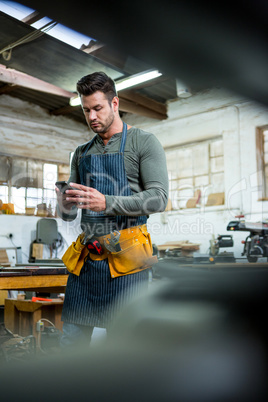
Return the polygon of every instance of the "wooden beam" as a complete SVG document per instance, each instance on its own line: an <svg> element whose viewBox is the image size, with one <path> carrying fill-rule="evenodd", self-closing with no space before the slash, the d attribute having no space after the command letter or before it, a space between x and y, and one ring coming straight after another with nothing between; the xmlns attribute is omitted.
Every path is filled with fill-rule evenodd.
<svg viewBox="0 0 268 402"><path fill-rule="evenodd" d="M53 288L59 288L62 292L64 287L65 287L67 283L68 275L48 275L26 276L21 276L1 277L0 284L0 289L8 290L12 289L13 290L33 290L42 289L42 291L46 291L43 289L54 289L50 291L52 292L57 291Z"/></svg>
<svg viewBox="0 0 268 402"><path fill-rule="evenodd" d="M167 112L166 105L162 104L144 96L130 91L122 91L122 94L119 95L120 102L119 103L119 109L123 112L127 112L161 120L166 119L167 117ZM73 110L73 106L67 105L57 109L49 111L53 115L63 115L71 113ZM82 108L79 104L77 107Z"/></svg>
<svg viewBox="0 0 268 402"><path fill-rule="evenodd" d="M70 98L74 96L74 93L63 89L52 84L46 82L13 69L6 68L6 66L0 64L0 81L12 85L16 85L22 87L27 88L38 91L51 94L65 97Z"/></svg>
<svg viewBox="0 0 268 402"><path fill-rule="evenodd" d="M144 116L146 117L153 118L159 120L163 120L167 118L167 115L158 112L143 106L122 98L120 98L119 106L119 110L123 112L126 112Z"/></svg>
<svg viewBox="0 0 268 402"><path fill-rule="evenodd" d="M50 111L50 114L55 115L61 115L70 114L74 109L74 107L70 105L67 105L60 108L56 109ZM81 107L80 104L79 107Z"/></svg>
<svg viewBox="0 0 268 402"><path fill-rule="evenodd" d="M18 85L13 85L7 84L1 87L0 88L0 94L7 94L11 92L18 87L16 86Z"/></svg>
<svg viewBox="0 0 268 402"><path fill-rule="evenodd" d="M164 115L167 115L167 108L165 104L156 101L152 99L138 93L134 91L128 90L124 90L119 92L119 95L120 99L125 99L131 101L135 103L143 106L154 111Z"/></svg>
<svg viewBox="0 0 268 402"><path fill-rule="evenodd" d="M12 90L12 86L22 87L54 95L65 97L69 99L73 97L74 93L65 90L61 88L21 72L8 68L5 66L0 64L0 82L3 82L7 84L0 89L0 93L5 93ZM123 112L127 112L159 120L163 120L167 118L166 106L142 95L129 91L122 91L120 94L120 110ZM50 112L55 115L72 113L72 107L68 105Z"/></svg>

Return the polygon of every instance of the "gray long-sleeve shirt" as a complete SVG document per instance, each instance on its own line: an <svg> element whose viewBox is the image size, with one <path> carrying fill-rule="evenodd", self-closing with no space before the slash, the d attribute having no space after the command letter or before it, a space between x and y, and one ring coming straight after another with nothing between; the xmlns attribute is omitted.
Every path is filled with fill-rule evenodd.
<svg viewBox="0 0 268 402"><path fill-rule="evenodd" d="M117 196L105 195L106 201L106 208L105 213L111 215L147 215L158 212L164 211L168 198L168 178L165 153L162 146L156 137L152 134L131 126L127 133L124 155L124 160L126 173L129 185L133 193L131 196ZM117 153L119 149L122 135L122 133L115 133L105 146L100 136L96 135L92 145L86 154ZM74 153L71 165L71 172L69 182L80 183L79 166L79 161L82 155L85 151L88 143L78 146ZM73 210L69 219L75 218Z"/></svg>

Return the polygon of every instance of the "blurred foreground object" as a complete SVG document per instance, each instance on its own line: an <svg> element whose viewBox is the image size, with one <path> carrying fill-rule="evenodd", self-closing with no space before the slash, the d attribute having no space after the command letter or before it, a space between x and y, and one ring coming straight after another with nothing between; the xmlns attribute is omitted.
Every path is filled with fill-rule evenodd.
<svg viewBox="0 0 268 402"><path fill-rule="evenodd" d="M76 350L71 354L55 358L43 359L27 365L27 370L11 366L1 370L2 392L8 392L11 399L18 395L23 400L29 400L29 392L25 386L30 378L35 378L34 385L31 385L31 396L36 393L44 383L50 385L42 388L42 398L54 401L67 397L82 401L90 396L90 401L144 401L165 402L186 401L192 402L267 401L267 341L266 316L268 271L266 267L261 269L253 269L249 263L246 268L219 270L209 270L202 267L194 268L180 268L168 259L158 264L165 274L165 278L153 285L150 293L132 303L119 315L106 341L88 349ZM17 393L11 385L16 377ZM42 372L42 376L36 376L37 371Z"/></svg>

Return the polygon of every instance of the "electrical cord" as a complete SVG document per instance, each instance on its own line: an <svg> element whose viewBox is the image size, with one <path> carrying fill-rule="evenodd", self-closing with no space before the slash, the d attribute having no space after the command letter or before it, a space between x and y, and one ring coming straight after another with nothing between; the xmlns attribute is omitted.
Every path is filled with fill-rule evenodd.
<svg viewBox="0 0 268 402"><path fill-rule="evenodd" d="M55 251L55 258L57 258L58 253L64 250L64 246L68 245L67 241L66 241L60 232L58 232L58 238L56 242L52 244L52 251Z"/></svg>
<svg viewBox="0 0 268 402"><path fill-rule="evenodd" d="M14 243L12 239L13 238L9 238L9 239L14 247L17 249L18 248ZM21 250L21 252L28 260L28 255L24 252Z"/></svg>
<svg viewBox="0 0 268 402"><path fill-rule="evenodd" d="M38 333L37 331L37 347L43 354L47 354L47 352L41 347L41 343L42 333L40 330ZM43 318L39 319L36 323L36 324L44 321L47 322L55 328L56 328L54 324L49 320L45 318Z"/></svg>
<svg viewBox="0 0 268 402"><path fill-rule="evenodd" d="M62 236L60 232L58 232L58 238L56 242L52 244L52 254L54 249L55 251L55 258L57 258L58 252L62 251L64 249L64 245L68 246L68 244L64 237ZM13 238L9 238L9 239L14 247L17 248L18 248L14 243L12 239ZM24 256L28 259L28 255L25 252L21 251ZM50 250L50 246L48 246L49 248Z"/></svg>
<svg viewBox="0 0 268 402"><path fill-rule="evenodd" d="M55 329L55 325L49 320L45 318L42 318L38 320L38 322L42 321L46 321L47 322L53 326Z"/></svg>

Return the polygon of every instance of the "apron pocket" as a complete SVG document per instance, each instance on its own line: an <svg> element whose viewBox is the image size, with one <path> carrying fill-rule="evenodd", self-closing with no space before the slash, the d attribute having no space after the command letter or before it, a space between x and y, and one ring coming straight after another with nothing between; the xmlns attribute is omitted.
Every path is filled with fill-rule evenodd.
<svg viewBox="0 0 268 402"><path fill-rule="evenodd" d="M142 235L137 238L132 239L122 243L120 243L121 247L127 243L133 243L128 247L121 251L114 253L113 252L108 254L108 259L111 276L114 278L115 277L135 273L150 267L153 263L157 262L157 258L152 256L152 251L151 242L149 238L150 234Z"/></svg>
<svg viewBox="0 0 268 402"><path fill-rule="evenodd" d="M76 241L77 242L73 242L66 251L62 257L62 260L66 267L69 272L79 276L85 260L88 254L88 250L85 246L81 244L81 237L83 236L79 235Z"/></svg>

